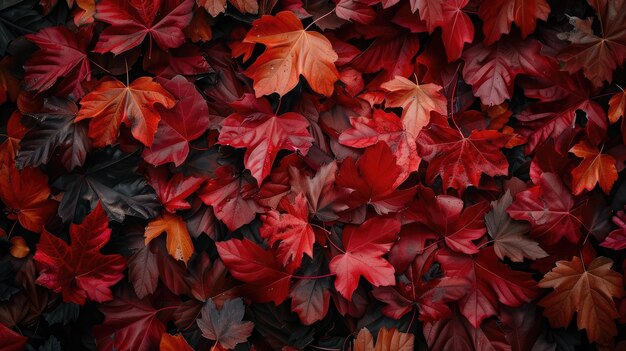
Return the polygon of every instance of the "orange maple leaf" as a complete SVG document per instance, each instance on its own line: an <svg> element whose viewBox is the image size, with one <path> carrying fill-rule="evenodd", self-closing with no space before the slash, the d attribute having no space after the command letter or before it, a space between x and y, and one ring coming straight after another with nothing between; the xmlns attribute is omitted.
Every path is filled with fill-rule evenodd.
<svg viewBox="0 0 626 351"><path fill-rule="evenodd" d="M568 150L578 157L584 158L583 160L577 167L572 170L572 182L573 192L576 196L581 193L586 189L591 191L595 186L597 182L606 194L609 194L612 187L618 177L616 166L616 160L613 156L603 153L587 141L584 140Z"/></svg>
<svg viewBox="0 0 626 351"><path fill-rule="evenodd" d="M538 305L545 307L544 314L549 320L552 327L567 327L576 311L577 315L577 323L579 330L586 329L590 341L603 344L612 342L612 337L618 334L614 319L619 316L612 297L621 297L625 294L622 275L612 270L613 261L605 257L595 258L587 268L579 257L574 257L571 261L562 260L557 262L555 268L545 275L538 285L544 288L554 288L555 290L542 299Z"/></svg>
<svg viewBox="0 0 626 351"><path fill-rule="evenodd" d="M386 105L390 107L401 107L403 110L402 119L405 130L416 138L423 127L425 127L430 122L430 113L434 111L443 115L447 115L447 101L441 92L442 87L434 83L423 84L415 83L408 79L401 76L397 76L392 80L381 85L381 87L389 92L386 97Z"/></svg>
<svg viewBox="0 0 626 351"><path fill-rule="evenodd" d="M266 50L244 73L254 81L254 88L257 97L277 92L281 97L294 88L298 83L300 74L304 77L315 92L328 96L332 95L334 88L334 84L339 78L339 74L334 63L339 58L329 40L320 33L305 30L296 15L289 11L283 11L274 16L265 15L261 18L253 22L253 26L243 41L245 43L259 43L266 46Z"/></svg>
<svg viewBox="0 0 626 351"><path fill-rule="evenodd" d="M146 146L151 146L160 120L160 113L154 108L157 103L168 109L174 107L176 101L172 95L150 77L140 77L127 86L117 80L111 80L102 82L97 89L86 95L81 101L81 107L75 120L77 122L86 119L93 118L89 126L89 135L94 141L94 146L101 147L112 144L117 140L121 123L123 122L131 128L132 135Z"/></svg>
<svg viewBox="0 0 626 351"><path fill-rule="evenodd" d="M192 242L185 222L180 216L165 212L161 217L155 219L149 223L145 229L145 245L147 245L155 238L167 231L167 237L166 246L169 253L175 259L184 261L186 265L194 251L194 247Z"/></svg>
<svg viewBox="0 0 626 351"><path fill-rule="evenodd" d="M16 216L22 226L26 229L37 233L41 232L45 223L55 214L57 207L57 203L50 199L50 189L48 185L48 177L39 168L25 168L20 172L16 167L14 162L1 164L0 165L0 199L5 205L7 210L10 214L9 218Z"/></svg>

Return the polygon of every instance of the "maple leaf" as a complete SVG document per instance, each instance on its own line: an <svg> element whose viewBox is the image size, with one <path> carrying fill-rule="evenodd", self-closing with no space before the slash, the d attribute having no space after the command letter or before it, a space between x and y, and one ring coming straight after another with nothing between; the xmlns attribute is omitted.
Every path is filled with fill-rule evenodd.
<svg viewBox="0 0 626 351"><path fill-rule="evenodd" d="M204 203L213 207L215 216L226 224L229 230L233 231L250 222L254 219L257 213L263 212L263 208L257 204L254 198L258 191L251 178L243 174L237 174L235 170L229 166L223 166L215 170L217 178L209 180L207 184L201 189L199 195Z"/></svg>
<svg viewBox="0 0 626 351"><path fill-rule="evenodd" d="M612 219L613 223L618 226L618 229L612 230L609 234L605 239L600 245L600 246L617 250L621 250L626 248L626 213L623 211L618 211L616 215Z"/></svg>
<svg viewBox="0 0 626 351"><path fill-rule="evenodd" d="M500 39L503 34L508 34L511 28L511 24L515 23L520 30L523 38L527 37L535 31L537 20L547 20L551 8L545 0L499 0L493 1L487 0L483 0L480 5L478 15L483 21L483 33L486 35L484 41L487 46L491 45Z"/></svg>
<svg viewBox="0 0 626 351"><path fill-rule="evenodd" d="M573 75L560 71L560 67L556 61L542 57L536 57L537 62L546 61L536 67L545 66L538 74L533 74L536 79L523 83L524 93L527 97L541 101L531 104L528 109L516 115L517 120L521 122L520 134L528 137L527 152L531 152L549 138L556 140L562 135L567 134L576 124L578 110L585 112L586 122L585 131L590 141L597 144L603 142L608 126L606 114L603 107L596 102L590 95L593 91L588 81L579 74Z"/></svg>
<svg viewBox="0 0 626 351"><path fill-rule="evenodd" d="M139 299L130 291L122 290L113 300L99 305L99 309L105 316L103 324L94 327L94 333L98 347L104 349L148 351L158 349L162 336L166 329L164 323L161 318L166 319L168 313L174 306L165 306L157 310L147 298Z"/></svg>
<svg viewBox="0 0 626 351"><path fill-rule="evenodd" d="M6 211L15 219L15 215L23 228L38 233L44 230L45 223L56 213L57 203L50 199L50 189L47 175L37 168L26 168L19 172L14 163L0 164L0 199L4 203Z"/></svg>
<svg viewBox="0 0 626 351"><path fill-rule="evenodd" d="M425 323L423 331L428 347L433 350L451 350L474 351L510 351L511 349L496 320L488 320L478 327L473 327L460 313L455 313L451 318Z"/></svg>
<svg viewBox="0 0 626 351"><path fill-rule="evenodd" d="M442 180L444 189L452 188L456 189L461 193L469 186L478 187L482 173L491 176L508 175L508 161L500 150L508 141L510 137L496 131L488 130L473 130L467 138L460 131L439 124L431 123L429 127L423 130L417 140L419 154L425 160L429 162L426 174L426 181L432 184L439 175Z"/></svg>
<svg viewBox="0 0 626 351"><path fill-rule="evenodd" d="M249 292L257 302L267 302L272 301L277 305L283 302L289 293L292 274L286 270L277 259L275 252L272 250L264 250L260 247L247 239L242 240L234 239L216 243L217 249L220 257L232 275L237 279L249 284Z"/></svg>
<svg viewBox="0 0 626 351"><path fill-rule="evenodd" d="M159 351L192 351L194 350L187 342L182 334L172 335L168 333L163 333L159 347Z"/></svg>
<svg viewBox="0 0 626 351"><path fill-rule="evenodd" d="M292 192L304 194L307 200L309 214L314 215L319 219L323 221L330 221L335 220L339 217L335 213L347 209L347 206L336 203L347 193L344 192L335 185L337 166L336 161L333 161L320 167L314 176L310 177L304 174L298 169L294 167L289 168L289 172L290 178L289 182Z"/></svg>
<svg viewBox="0 0 626 351"><path fill-rule="evenodd" d="M399 76L406 77L412 74L414 70L414 64L413 59L421 47L419 37L415 34L408 34L395 31L391 31L378 37L361 53L354 58L350 63L352 67L363 73L373 73L382 70L368 85L377 90L384 83L395 79L395 76Z"/></svg>
<svg viewBox="0 0 626 351"><path fill-rule="evenodd" d="M159 279L159 275L157 263L157 255L152 252L149 244L134 253L130 258L128 264L129 271L128 275L137 296L141 299L155 292Z"/></svg>
<svg viewBox="0 0 626 351"><path fill-rule="evenodd" d="M461 10L469 3L469 0L453 0L449 1L443 1L442 6L443 13L442 38L449 63L462 57L462 53L465 43L471 43L474 38L474 26L469 16Z"/></svg>
<svg viewBox="0 0 626 351"><path fill-rule="evenodd" d="M282 149L298 151L306 155L313 140L307 129L309 123L307 119L300 114L289 112L278 116L274 114L268 101L263 98L256 98L251 94L245 94L241 100L231 103L231 107L237 111L223 120L218 143L235 147L246 147L246 152L244 158L244 163L250 172L260 185L269 173L278 152Z"/></svg>
<svg viewBox="0 0 626 351"><path fill-rule="evenodd" d="M438 286L438 288L452 290L448 293L457 294L459 289L465 293L458 300L460 310L474 328L478 328L484 319L498 314L500 303L512 307L516 307L535 298L538 294L538 289L530 273L514 271L498 259L492 247L488 247L481 250L474 257L447 251L439 251L438 260L442 265L445 275Z"/></svg>
<svg viewBox="0 0 626 351"><path fill-rule="evenodd" d="M134 154L125 154L117 149L107 148L96 153L91 154L91 158L87 159L85 166L79 171L63 175L55 181L54 186L64 191L63 197L59 206L59 216L66 222L72 220L78 221L99 203L105 210L111 219L121 223L127 215L148 219L157 216L159 204L153 189L148 186L144 178L136 173L139 157Z"/></svg>
<svg viewBox="0 0 626 351"><path fill-rule="evenodd" d="M176 98L176 105L170 109L158 109L160 120L151 146L143 150L142 157L148 162L157 166L172 162L177 166L182 165L189 153L189 142L198 138L209 128L211 121L207 103L194 85L181 76L177 76L168 81L159 77L156 81Z"/></svg>
<svg viewBox="0 0 626 351"><path fill-rule="evenodd" d="M196 0L197 4L205 9L211 16L216 17L222 13L226 10L226 0ZM239 12L246 14L257 14L259 10L259 3L255 0L229 0L228 3L235 7Z"/></svg>
<svg viewBox="0 0 626 351"><path fill-rule="evenodd" d="M422 21L424 21L429 32L432 32L437 27L443 24L443 11L444 1L438 0L411 0L410 3L412 13L419 11L419 15Z"/></svg>
<svg viewBox="0 0 626 351"><path fill-rule="evenodd" d="M61 154L61 160L66 168L70 170L83 165L91 145L87 136L87 126L83 123L74 123L74 119L78 111L76 104L68 100L53 97L45 99L42 111L37 113L26 113L23 118L33 120L36 125L26 133L20 142L20 149L15 160L17 167L22 168L29 166L37 166L48 163L57 149Z"/></svg>
<svg viewBox="0 0 626 351"><path fill-rule="evenodd" d="M514 262L523 262L524 258L535 260L549 255L540 247L538 243L525 235L530 231L530 225L527 223L513 220L505 210L512 204L513 200L509 190L499 199L491 202L491 211L485 215L485 223L488 232L493 240L495 252L500 259L507 257Z"/></svg>
<svg viewBox="0 0 626 351"><path fill-rule="evenodd" d="M410 333L404 333L395 328L389 329L385 328L381 328L378 333L375 345L374 344L373 337L370 331L366 328L362 328L357 335L354 341L352 351L410 351L414 350L415 345L415 336Z"/></svg>
<svg viewBox="0 0 626 351"><path fill-rule="evenodd" d="M15 332L0 322L0 348L4 351L17 351L24 350L29 339Z"/></svg>
<svg viewBox="0 0 626 351"><path fill-rule="evenodd" d="M269 239L270 245L274 245L280 241L278 245L278 254L283 263L286 267L292 260L298 268L299 267L305 254L312 258L313 256L313 245L315 242L315 236L312 228L308 222L308 208L305 196L299 193L292 204L286 197L279 204L287 213L281 213L275 210L273 210L261 216L261 220L263 224L259 230L261 236Z"/></svg>
<svg viewBox="0 0 626 351"><path fill-rule="evenodd" d="M410 8L411 4L406 2L403 3L401 7L396 13L391 21L410 30L414 33L420 33L426 31L432 33L437 27L441 27L441 37L447 58L450 63L460 58L465 44L473 42L475 31L473 22L464 9L468 4L470 0L418 0L426 6L437 11L429 11L432 17L429 21L421 17L422 11L419 12L419 16L411 13ZM426 50L431 50L434 46L430 42Z"/></svg>
<svg viewBox="0 0 626 351"><path fill-rule="evenodd" d="M572 180L573 194L577 195L583 192L583 190L592 190L598 184L605 193L609 194L613 185L618 178L616 166L616 159L612 156L608 154L603 154L596 146L592 145L587 141L583 140L571 148L569 151L578 157L584 158L578 166L572 170Z"/></svg>
<svg viewBox="0 0 626 351"><path fill-rule="evenodd" d="M91 40L92 28L80 29L75 34L63 26L46 28L35 34L30 34L25 37L41 48L25 64L25 88L29 90L35 90L39 92L50 89L59 79L63 78L60 86L62 90L67 90L76 100L85 94L80 83L91 80L91 70L87 52L88 47Z"/></svg>
<svg viewBox="0 0 626 351"><path fill-rule="evenodd" d="M554 244L563 238L573 243L578 241L580 234L580 209L575 207L575 200L557 175L550 173L543 173L537 185L529 189L516 194L512 203L506 210L513 219L530 221L531 225L531 235L542 238L547 244Z"/></svg>
<svg viewBox="0 0 626 351"><path fill-rule="evenodd" d="M145 229L145 244L147 245L155 238L165 232L167 233L167 240L166 244L169 254L174 258L182 261L186 264L194 251L194 247L188 232L186 224L180 216L166 212L162 214L162 216L150 222Z"/></svg>
<svg viewBox="0 0 626 351"><path fill-rule="evenodd" d="M396 240L396 236L400 229L400 221L390 218L372 217L359 226L349 225L345 227L342 236L345 252L332 258L329 264L330 272L336 274L335 285L336 290L345 298L351 301L352 296L358 285L361 276L367 279L373 286L380 286L393 285L395 282L393 266L381 256L386 254Z"/></svg>
<svg viewBox="0 0 626 351"><path fill-rule="evenodd" d="M617 329L613 320L619 316L612 297L621 297L625 295L623 279L622 275L612 270L613 261L605 257L597 257L586 267L579 257L575 256L571 261L562 260L557 262L555 267L543 277L539 283L539 287L555 289L537 304L545 308L544 313L553 327L567 327L570 323L574 313L577 313L577 325L580 330L586 329L589 341L604 344L608 344L617 333Z"/></svg>
<svg viewBox="0 0 626 351"><path fill-rule="evenodd" d="M624 143L626 143L626 92L621 92L612 96L609 101L609 105L608 116L609 120L612 124L616 122L621 118L622 118L621 130Z"/></svg>
<svg viewBox="0 0 626 351"><path fill-rule="evenodd" d="M254 81L254 89L257 97L277 92L281 97L294 88L298 83L300 74L304 77L315 92L328 96L332 94L335 82L340 78L334 63L338 58L329 40L320 33L305 30L297 16L289 11L283 11L273 16L265 15L253 22L253 26L244 39L244 43L259 43L265 45L266 49L244 73Z"/></svg>
<svg viewBox="0 0 626 351"><path fill-rule="evenodd" d="M234 349L237 344L246 342L254 327L253 323L248 321L242 322L245 311L245 307L241 298L228 300L222 305L221 309L218 310L211 298L205 303L202 309L202 316L197 321L198 326L202 332L203 336L208 339L213 340L225 349Z"/></svg>
<svg viewBox="0 0 626 351"><path fill-rule="evenodd" d="M488 209L488 204L484 201L463 209L464 205L462 200L453 196L441 195L436 196L430 188L421 187L419 193L420 200L410 207L406 216L409 219L418 221L421 225L414 227L410 236L422 237L424 241L428 238L442 237L447 247L455 251L473 255L479 251L472 241L482 238L486 231L483 218ZM416 246L415 250L422 250Z"/></svg>
<svg viewBox="0 0 626 351"><path fill-rule="evenodd" d="M371 22L376 18L376 14L374 10L366 3L360 1L350 0L339 0L336 5L335 9L335 13L339 19L343 19L349 21L355 21L363 24L367 24Z"/></svg>
<svg viewBox="0 0 626 351"><path fill-rule="evenodd" d="M113 297L110 287L114 285L124 277L123 271L126 267L126 259L119 254L107 255L100 254L100 250L109 240L111 231L108 227L108 219L102 207L98 205L90 214L85 217L81 224L70 224L70 245L61 239L43 230L34 258L40 274L36 282L62 295L64 301L83 305L87 299L99 302L110 301Z"/></svg>
<svg viewBox="0 0 626 351"><path fill-rule="evenodd" d="M131 128L132 135L146 146L151 147L161 117L154 105L159 104L169 109L175 106L176 101L172 95L159 84L148 77L140 77L127 86L117 80L107 80L99 84L97 89L86 95L81 101L81 107L75 120L76 122L86 119L91 119L89 127L89 135L94 141L94 146L101 147L115 143L118 137L120 124L123 122Z"/></svg>
<svg viewBox="0 0 626 351"><path fill-rule="evenodd" d="M435 321L449 316L451 312L445 302L460 298L463 294L460 292L455 296L449 293L444 295L437 289L440 279L431 276L432 270L437 268L437 264L435 261L437 248L432 246L415 258L404 272L396 278L396 285L392 287L388 286L377 287L373 289L372 294L375 298L386 304L380 311L385 315L395 319L399 319L415 308L419 309L419 319L423 321ZM391 259L390 261L397 270L397 266Z"/></svg>
<svg viewBox="0 0 626 351"><path fill-rule="evenodd" d="M365 204L371 204L377 213L384 214L401 210L413 196L416 188L397 190L397 185L405 180L398 177L403 173L401 167L397 165L395 157L386 143L380 142L368 148L356 163L351 157L343 161L336 178L337 185L353 190L350 194L349 201L358 206Z"/></svg>
<svg viewBox="0 0 626 351"><path fill-rule="evenodd" d="M471 85L474 95L480 98L482 103L486 105L500 105L506 100L511 98L513 91L513 84L517 75L522 74L536 75L539 71L546 70L543 57L540 52L542 45L536 40L530 39L524 40L514 37L507 40L501 40L490 46L482 42L477 43L463 52L462 58L465 63L462 72L464 80Z"/></svg>
<svg viewBox="0 0 626 351"><path fill-rule="evenodd" d="M559 52L558 59L565 62L564 69L573 74L582 69L585 76L596 86L601 86L604 81L611 83L614 70L623 63L626 58L626 3L622 1L598 0L589 0L588 2L596 11L600 25L601 35L596 35L593 28L594 21L592 17L585 19L570 16L570 22L574 27L572 31L567 33L560 33L558 37L571 43Z"/></svg>
<svg viewBox="0 0 626 351"><path fill-rule="evenodd" d="M417 170L420 162L414 136L411 136L405 129L400 118L393 113L388 113L381 110L377 109L373 111L372 118L362 117L350 118L350 123L352 127L343 131L338 138L339 143L348 146L356 148L365 148L374 145L380 141L387 143L395 156L398 164L403 170L397 179L406 179L410 173Z"/></svg>
<svg viewBox="0 0 626 351"><path fill-rule="evenodd" d="M182 173L177 173L168 179L168 171L164 168L149 168L147 174L147 180L151 187L155 189L159 200L164 207L168 212L173 213L179 210L191 209L191 205L186 199L198 190L205 180L201 178L193 177L187 177Z"/></svg>
<svg viewBox="0 0 626 351"><path fill-rule="evenodd" d="M289 295L292 299L291 304L291 310L297 314L303 325L311 325L318 321L322 320L327 315L330 304L331 288L330 277L315 279L298 279L292 287ZM303 268L302 274L309 276L313 276L320 273L320 269L323 265L325 258L321 251L317 251L313 259L312 264L306 265Z"/></svg>
<svg viewBox="0 0 626 351"><path fill-rule="evenodd" d="M403 109L402 120L405 130L414 137L417 137L419 133L430 121L430 115L433 111L443 115L447 115L447 101L441 92L442 87L432 83L423 84L415 83L401 76L395 76L395 78L381 85L382 88L389 92L385 97L386 105L390 107L400 107Z"/></svg>
<svg viewBox="0 0 626 351"><path fill-rule="evenodd" d="M161 48L165 50L178 47L184 43L185 38L182 30L191 20L194 0L180 0L168 2L145 0L105 0L97 3L95 19L112 25L102 31L93 52L102 53L111 52L118 55L141 44L147 36Z"/></svg>

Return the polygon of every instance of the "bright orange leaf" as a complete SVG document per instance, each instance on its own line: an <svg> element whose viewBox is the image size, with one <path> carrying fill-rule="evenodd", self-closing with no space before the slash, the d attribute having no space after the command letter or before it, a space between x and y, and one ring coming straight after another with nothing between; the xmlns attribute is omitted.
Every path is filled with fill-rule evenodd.
<svg viewBox="0 0 626 351"><path fill-rule="evenodd" d="M587 141L583 140L570 149L569 151L578 157L584 158L578 166L572 170L572 183L573 193L576 195L581 193L585 190L592 190L597 183L605 193L609 194L613 185L618 178L616 166L616 160L613 156L603 153Z"/></svg>
<svg viewBox="0 0 626 351"><path fill-rule="evenodd" d="M131 128L132 135L146 146L151 146L160 120L160 115L154 105L159 104L169 109L175 106L176 101L170 93L149 77L142 77L135 80L128 86L117 80L110 80L102 82L97 89L86 95L81 101L81 108L74 122L92 118L89 127L89 135L94 141L94 146L101 147L115 143L118 137L120 124L123 122Z"/></svg>
<svg viewBox="0 0 626 351"><path fill-rule="evenodd" d="M175 259L184 261L186 265L194 251L194 247L192 242L185 222L180 216L165 212L161 217L155 219L149 223L145 229L145 244L147 245L155 238L165 232L167 233L167 237L166 246L169 253Z"/></svg>
<svg viewBox="0 0 626 351"><path fill-rule="evenodd" d="M254 89L257 97L277 93L282 96L294 88L298 83L300 75L304 76L312 89L321 94L329 96L333 93L335 83L339 78L339 74L334 64L338 57L329 40L320 33L305 30L301 22L295 14L289 11L283 11L274 16L265 16L253 22L253 26L243 41L245 43L259 43L266 46L265 52L245 71L246 75L254 80Z"/></svg>

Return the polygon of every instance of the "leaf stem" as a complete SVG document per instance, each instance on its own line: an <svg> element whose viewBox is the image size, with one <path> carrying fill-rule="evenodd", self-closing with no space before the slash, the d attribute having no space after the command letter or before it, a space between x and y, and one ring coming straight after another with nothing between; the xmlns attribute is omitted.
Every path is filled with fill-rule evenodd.
<svg viewBox="0 0 626 351"><path fill-rule="evenodd" d="M319 279L336 276L336 273L330 273L328 274L316 276L306 276L292 275L291 278L298 279Z"/></svg>
<svg viewBox="0 0 626 351"><path fill-rule="evenodd" d="M327 13L316 19L307 26L304 30L306 31L314 24L324 18L331 14L335 11L335 8L332 9Z"/></svg>

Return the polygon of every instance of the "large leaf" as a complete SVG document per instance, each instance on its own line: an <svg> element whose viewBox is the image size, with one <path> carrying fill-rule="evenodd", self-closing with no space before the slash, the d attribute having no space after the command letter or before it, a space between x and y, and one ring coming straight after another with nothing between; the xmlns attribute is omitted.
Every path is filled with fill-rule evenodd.
<svg viewBox="0 0 626 351"><path fill-rule="evenodd" d="M267 50L244 72L254 81L254 86L257 97L270 94L275 92L282 96L294 88L298 83L300 75L304 76L313 90L327 96L331 95L334 89L334 83L340 78L334 63L338 57L327 38L316 32L306 31L299 20L292 12L284 11L274 16L264 16L254 22L253 27L245 37L244 42L264 44Z"/></svg>
<svg viewBox="0 0 626 351"><path fill-rule="evenodd" d="M538 286L555 290L540 301L539 305L545 308L544 313L553 327L567 327L570 323L574 313L577 313L577 324L579 329L586 329L589 340L601 343L609 343L617 333L617 329L613 320L619 316L612 297L623 297L625 294L622 274L616 272L610 269L614 262L606 257L598 257L586 266L580 258L575 256L571 261L558 261L552 271L545 275Z"/></svg>
<svg viewBox="0 0 626 351"><path fill-rule="evenodd" d="M135 154L125 154L117 149L108 148L94 154L88 159L84 168L76 173L66 174L57 179L54 186L65 191L59 207L59 216L65 221L79 221L85 214L89 212L100 202L110 219L121 223L127 215L148 219L156 216L159 205L153 189L149 187L143 177L136 173L138 158Z"/></svg>

